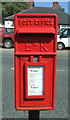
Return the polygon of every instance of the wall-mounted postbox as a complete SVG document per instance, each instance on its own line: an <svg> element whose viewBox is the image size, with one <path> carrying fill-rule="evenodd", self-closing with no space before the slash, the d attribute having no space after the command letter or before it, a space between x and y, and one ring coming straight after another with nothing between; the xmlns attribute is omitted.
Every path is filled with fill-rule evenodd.
<svg viewBox="0 0 70 120"><path fill-rule="evenodd" d="M15 17L15 93L16 109L19 110L50 110L54 108L55 104L56 83L56 56L57 42L56 38L57 38L57 16L54 14L16 14Z"/></svg>

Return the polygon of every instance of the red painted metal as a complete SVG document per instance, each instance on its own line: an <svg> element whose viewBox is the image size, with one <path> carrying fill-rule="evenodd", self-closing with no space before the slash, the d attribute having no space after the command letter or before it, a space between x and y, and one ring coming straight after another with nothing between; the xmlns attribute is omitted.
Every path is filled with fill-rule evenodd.
<svg viewBox="0 0 70 120"><path fill-rule="evenodd" d="M56 61L57 43L57 29L58 19L56 15L54 14L16 14L15 17L15 55L15 106L17 110L50 110L54 109L55 104L56 88ZM43 95L33 95L29 96L28 93L28 66L31 65L38 65L38 66L42 65L44 68L44 79L43 83L44 93ZM37 58L37 61L34 61L35 58Z"/></svg>

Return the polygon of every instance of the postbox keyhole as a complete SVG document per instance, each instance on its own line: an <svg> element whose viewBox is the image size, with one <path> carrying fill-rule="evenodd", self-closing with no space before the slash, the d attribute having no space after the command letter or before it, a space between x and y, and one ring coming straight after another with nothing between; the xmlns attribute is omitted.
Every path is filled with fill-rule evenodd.
<svg viewBox="0 0 70 120"><path fill-rule="evenodd" d="M34 57L33 60L33 62L39 62L39 57Z"/></svg>

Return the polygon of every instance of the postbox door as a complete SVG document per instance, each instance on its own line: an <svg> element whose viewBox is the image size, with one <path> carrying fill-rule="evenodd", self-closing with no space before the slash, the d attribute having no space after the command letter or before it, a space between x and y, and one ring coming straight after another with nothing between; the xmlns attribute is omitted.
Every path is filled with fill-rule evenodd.
<svg viewBox="0 0 70 120"><path fill-rule="evenodd" d="M20 101L21 105L21 106L25 107L23 106L33 106L35 107L40 106L41 108L42 104L45 108L46 106L48 107L53 107L53 101L52 103L53 96L53 92L52 90L54 86L53 83L53 79L54 75L52 71L54 71L53 65L54 63L54 57L50 56L36 56L39 57L40 62L32 62L32 60L34 57L35 56L21 56L23 57L18 58L20 57L16 57L16 59L17 63L16 66L17 66L17 70L21 69L19 70L21 71L15 71L19 73L18 74L19 77L17 83L19 88L20 87L20 89L19 89L17 95L18 93L18 101ZM34 91L34 96L32 92L32 94L31 96L29 95L28 97L28 90L29 92L28 85L28 66L43 66L43 75L42 84L41 89L42 87L43 95L42 92L40 96L40 93L36 93L38 94L37 96L35 92L37 92L36 89ZM33 82L32 85L35 84L35 85L36 86L34 87L39 87L37 86L36 85L39 85L34 83L35 82L31 81ZM17 65L19 61L19 66ZM38 78L38 82L40 82L39 80ZM29 62L30 60L31 62ZM33 89L31 90L33 91Z"/></svg>

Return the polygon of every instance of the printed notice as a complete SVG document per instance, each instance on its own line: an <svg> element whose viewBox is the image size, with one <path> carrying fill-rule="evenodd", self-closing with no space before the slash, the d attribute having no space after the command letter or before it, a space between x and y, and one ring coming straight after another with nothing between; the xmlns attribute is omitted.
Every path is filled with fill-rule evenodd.
<svg viewBox="0 0 70 120"><path fill-rule="evenodd" d="M39 65L29 65L28 68L28 96L37 95L43 95L43 91L44 77L44 66L43 65L37 66Z"/></svg>

